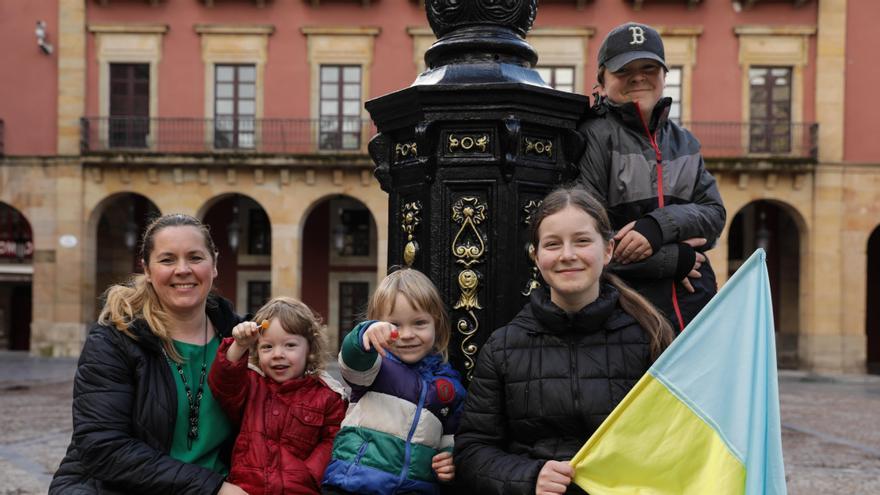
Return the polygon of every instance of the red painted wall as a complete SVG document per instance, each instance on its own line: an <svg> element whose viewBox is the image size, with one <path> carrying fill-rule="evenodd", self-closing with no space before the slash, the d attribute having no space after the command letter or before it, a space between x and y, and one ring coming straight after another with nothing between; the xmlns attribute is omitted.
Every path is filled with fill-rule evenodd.
<svg viewBox="0 0 880 495"><path fill-rule="evenodd" d="M845 113L844 157L845 161L876 163L880 162L880 142L877 138L877 116L879 109L877 97L877 91L880 86L880 66L876 52L876 44L872 36L876 31L876 24L880 16L880 2L849 1L847 15Z"/></svg>
<svg viewBox="0 0 880 495"><path fill-rule="evenodd" d="M746 25L804 25L815 26L817 21L817 2L812 2L797 9L789 3L762 3L738 13L734 11L730 0L704 2L693 9L687 9L683 2L646 1L640 11L632 10L631 3L621 0L597 0L586 5L582 11L577 11L571 3L540 3L535 26L547 27L583 26L595 28L596 33L589 43L589 59L585 71L585 84L587 92L595 81L598 50L606 34L615 26L630 21L665 27L703 27L703 32L697 39L697 61L694 67L692 86L692 120L697 121L740 121L742 117L742 93L741 82L742 72L738 61L739 41L734 31L734 27ZM814 102L815 92L815 36L811 40L811 53L809 65L805 70L804 121L815 120Z"/></svg>
<svg viewBox="0 0 880 495"><path fill-rule="evenodd" d="M269 39L269 52L266 76L264 113L266 117L309 117L310 79L305 35L299 30L303 26L379 26L382 30L376 41L370 89L372 98L410 85L416 74L413 62L411 37L405 32L407 27L428 25L419 3L408 0L381 0L365 8L354 2L324 2L317 8L304 1L270 2L263 8L256 8L250 1L218 2L211 9L198 2L166 2L156 6L138 2L111 2L105 7L89 2L89 22L156 22L169 24L170 30L166 36L160 71L159 92L161 116L204 116L204 68L201 60L199 36L192 30L195 23L273 24L277 30ZM790 3L767 3L736 13L729 2L706 2L691 10L678 2L647 2L639 12L622 0L596 0L579 11L569 2L540 4L536 26L553 27L587 26L597 30L589 45L589 60L584 79L590 83L595 79L595 60L601 40L612 27L630 20L665 26L703 26L703 33L698 39L698 61L694 70L692 97L693 120L739 121L742 107L741 70L738 61L738 41L733 28L743 25L816 25L817 2L796 9ZM812 61L805 71L804 121L814 121L815 65ZM97 78L94 54L90 51L89 112L97 113ZM811 38L811 61L815 54L815 38Z"/></svg>
<svg viewBox="0 0 880 495"><path fill-rule="evenodd" d="M0 76L0 117L4 122L4 146L6 155L53 155L57 148L57 105L58 9L56 0L0 1ZM34 31L38 19L46 22L47 40L56 49L52 55L46 55L39 49Z"/></svg>

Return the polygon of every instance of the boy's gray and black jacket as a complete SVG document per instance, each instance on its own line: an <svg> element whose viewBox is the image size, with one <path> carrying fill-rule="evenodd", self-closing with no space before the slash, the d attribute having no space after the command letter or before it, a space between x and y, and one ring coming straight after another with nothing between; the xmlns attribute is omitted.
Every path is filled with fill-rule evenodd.
<svg viewBox="0 0 880 495"><path fill-rule="evenodd" d="M137 341L110 326L96 324L90 330L80 357L74 382L73 419L73 434L66 454L49 487L49 495L136 494L172 494L205 495L217 493L224 481L224 476L197 465L185 463L169 456L174 430L177 405L177 392L171 369L161 351L161 341L152 332L144 320L137 320L129 327ZM205 311L221 337L227 337L240 319L234 312L230 302L218 296L210 295ZM228 441L229 455L234 437Z"/></svg>
<svg viewBox="0 0 880 495"><path fill-rule="evenodd" d="M718 238L725 224L726 212L715 180L705 167L698 140L688 131L667 119L672 98L661 98L653 110L650 122L644 123L636 103L618 105L604 98L593 107L590 117L578 127L586 138L587 148L578 164L579 174L577 181L606 205L613 229L619 229L636 220L635 229L647 238L653 249L653 255L644 261L626 265L612 264L610 269L664 312L677 331L690 321L717 291L714 273L707 260L700 269L702 277L689 279L696 291L692 294L675 282L684 278L693 266L695 259L694 250L681 242L691 238L705 238L708 242L700 251L708 250ZM679 326L673 306L673 286L684 322ZM660 209L658 193L662 187L664 206ZM662 172L662 181L658 181L658 161Z"/></svg>

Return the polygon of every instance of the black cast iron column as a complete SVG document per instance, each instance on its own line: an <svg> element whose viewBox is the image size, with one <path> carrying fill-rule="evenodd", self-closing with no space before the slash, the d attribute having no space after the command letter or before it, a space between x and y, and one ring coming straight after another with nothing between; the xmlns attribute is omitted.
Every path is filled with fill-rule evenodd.
<svg viewBox="0 0 880 495"><path fill-rule="evenodd" d="M494 329L506 323L521 309L534 282L535 272L526 252L528 215L551 188L575 176L572 164L583 150L583 141L573 129L588 107L587 97L550 89L533 68L538 56L524 39L537 12L537 0L426 0L428 20L438 40L424 55L428 69L408 88L369 101L365 104L379 131L368 146L381 187L389 194L389 265L410 265L430 275L449 306L453 335L449 350L452 362L469 380L480 347Z"/></svg>

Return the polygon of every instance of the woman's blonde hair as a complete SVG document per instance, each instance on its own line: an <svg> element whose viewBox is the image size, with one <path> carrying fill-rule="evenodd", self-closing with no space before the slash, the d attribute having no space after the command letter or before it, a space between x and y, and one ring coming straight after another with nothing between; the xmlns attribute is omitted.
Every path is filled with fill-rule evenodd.
<svg viewBox="0 0 880 495"><path fill-rule="evenodd" d="M327 344L325 327L320 316L298 299L283 296L274 298L261 307L254 316L254 321L259 322L276 319L287 334L302 336L308 341L309 347L305 370L307 374L312 374L324 369L327 356ZM257 351L259 339L250 349L249 362L255 365L259 364L259 357Z"/></svg>
<svg viewBox="0 0 880 495"><path fill-rule="evenodd" d="M435 330L434 350L443 356L444 361L448 359L448 347L451 336L448 316L442 299L436 287L429 278L420 271L410 268L401 268L386 276L380 283L370 299L367 310L367 319L378 320L385 318L389 314L394 311L397 295L401 293L416 310L427 312L434 320Z"/></svg>
<svg viewBox="0 0 880 495"><path fill-rule="evenodd" d="M547 217L560 211L569 206L580 209L595 220L596 229L606 244L611 242L614 233L607 212L600 202L583 189L576 187L563 187L555 190L546 196L531 218L530 235L531 246L537 249L539 245L539 229L541 224ZM633 317L650 336L652 359L656 359L673 340L673 333L671 325L647 299L624 283L621 279L603 269L601 279L616 288L620 294L619 302L624 311Z"/></svg>
<svg viewBox="0 0 880 495"><path fill-rule="evenodd" d="M113 285L103 293L104 305L98 317L98 324L114 327L131 338L137 339L130 327L136 320L143 319L149 327L152 333L159 338L168 357L177 362L182 362L182 358L174 347L169 327L170 317L154 289L144 274L135 274L126 283ZM143 267L147 267L155 245L155 235L167 227L193 227L201 233L212 261L216 266L217 250L207 226L194 217L182 214L169 214L154 219L146 228L142 237L139 259Z"/></svg>

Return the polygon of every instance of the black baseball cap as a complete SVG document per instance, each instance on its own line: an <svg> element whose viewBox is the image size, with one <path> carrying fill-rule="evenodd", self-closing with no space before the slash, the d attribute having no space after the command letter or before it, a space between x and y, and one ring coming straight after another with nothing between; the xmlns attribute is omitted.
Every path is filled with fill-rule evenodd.
<svg viewBox="0 0 880 495"><path fill-rule="evenodd" d="M637 59L649 59L657 61L668 71L665 61L665 52L663 42L658 31L647 25L633 22L629 22L613 28L605 38L599 50L598 57L598 66L603 67L612 72L617 72L625 65Z"/></svg>

